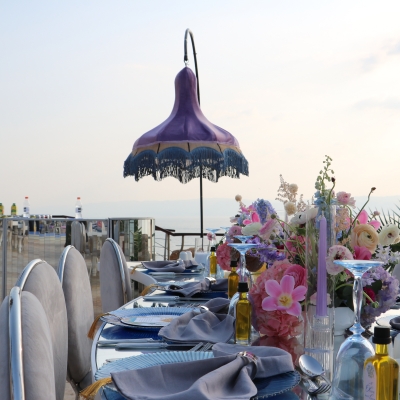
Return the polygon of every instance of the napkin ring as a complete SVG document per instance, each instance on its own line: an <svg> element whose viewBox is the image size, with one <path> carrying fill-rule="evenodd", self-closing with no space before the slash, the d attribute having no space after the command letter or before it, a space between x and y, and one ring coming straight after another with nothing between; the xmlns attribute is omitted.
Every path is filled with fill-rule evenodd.
<svg viewBox="0 0 400 400"><path fill-rule="evenodd" d="M238 353L238 355L242 356L247 358L256 365L257 365L257 360L258 360L256 355L250 352L246 351L243 351Z"/></svg>
<svg viewBox="0 0 400 400"><path fill-rule="evenodd" d="M206 280L208 280L210 285L212 285L218 282L217 281L215 278L211 277L205 277Z"/></svg>

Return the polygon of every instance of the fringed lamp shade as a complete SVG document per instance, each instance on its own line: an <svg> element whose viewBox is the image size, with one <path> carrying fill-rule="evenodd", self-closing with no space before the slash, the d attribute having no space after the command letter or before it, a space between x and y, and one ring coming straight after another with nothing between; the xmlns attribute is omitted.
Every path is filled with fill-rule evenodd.
<svg viewBox="0 0 400 400"><path fill-rule="evenodd" d="M205 117L200 108L196 92L196 77L190 68L186 67L177 74L175 81L175 103L171 114L168 119L136 140L131 153L124 163L124 176L134 176L136 181L148 175L152 175L155 180L161 180L169 176L175 177L182 183L188 182L194 178L203 177L215 182L222 176L239 178L241 174L248 175L248 164L239 147L239 143L232 134L213 124Z"/></svg>

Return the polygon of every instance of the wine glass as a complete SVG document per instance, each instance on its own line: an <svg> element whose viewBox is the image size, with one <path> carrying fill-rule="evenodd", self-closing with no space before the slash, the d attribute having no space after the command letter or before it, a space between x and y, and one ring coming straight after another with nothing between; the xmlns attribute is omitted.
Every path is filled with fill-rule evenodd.
<svg viewBox="0 0 400 400"><path fill-rule="evenodd" d="M228 233L231 227L232 226L223 226L225 227L220 227L220 229L223 229L225 231L224 234L226 240L229 241L227 240L228 238Z"/></svg>
<svg viewBox="0 0 400 400"><path fill-rule="evenodd" d="M384 263L380 261L354 260L335 260L334 263L343 267L352 272L354 276L353 295L353 300L355 316L355 323L350 329L354 334L347 338L340 347L336 359L335 369L332 387L332 398L339 399L347 399L364 400L363 379L363 373L364 363L367 358L374 354L374 350L371 343L361 335L365 330L361 325L360 318L363 294L362 281L362 275L370 269L374 267L382 266Z"/></svg>
<svg viewBox="0 0 400 400"><path fill-rule="evenodd" d="M221 229L219 228L206 228L207 232L208 230L212 235L211 246L216 246L216 233Z"/></svg>
<svg viewBox="0 0 400 400"><path fill-rule="evenodd" d="M249 249L258 247L260 245L257 243L228 243L228 245L240 252L241 258L241 265L239 270L238 273L242 282L247 281L249 286L249 290L251 288L253 283L251 274L246 267L245 255L246 253Z"/></svg>

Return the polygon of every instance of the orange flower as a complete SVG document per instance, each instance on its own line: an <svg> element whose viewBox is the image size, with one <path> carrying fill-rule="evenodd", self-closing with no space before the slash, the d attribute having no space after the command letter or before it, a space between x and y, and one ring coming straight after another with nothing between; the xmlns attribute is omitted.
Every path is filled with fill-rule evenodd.
<svg viewBox="0 0 400 400"><path fill-rule="evenodd" d="M365 247L372 253L374 253L379 242L379 237L374 227L370 225L366 224L359 224L354 227L351 236L351 244L354 249L356 246Z"/></svg>

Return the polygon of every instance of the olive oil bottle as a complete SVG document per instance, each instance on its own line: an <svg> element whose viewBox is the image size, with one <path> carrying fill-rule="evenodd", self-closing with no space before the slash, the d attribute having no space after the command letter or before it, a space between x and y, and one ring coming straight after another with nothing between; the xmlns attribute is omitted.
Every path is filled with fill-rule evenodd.
<svg viewBox="0 0 400 400"><path fill-rule="evenodd" d="M209 262L209 276L215 278L216 278L217 274L217 258L215 253L215 249L216 250L214 246L212 246L210 251Z"/></svg>
<svg viewBox="0 0 400 400"><path fill-rule="evenodd" d="M398 400L398 382L399 366L397 362L388 355L388 345L391 344L390 327L376 326L374 329L374 335L372 339L376 346L375 355L368 358L364 363L363 379L364 393L364 400Z"/></svg>
<svg viewBox="0 0 400 400"><path fill-rule="evenodd" d="M238 287L239 280L239 276L237 272L236 271L237 266L237 262L236 260L232 260L230 264L231 270L231 271L228 277L228 298L231 299L237 291Z"/></svg>
<svg viewBox="0 0 400 400"><path fill-rule="evenodd" d="M251 304L247 297L247 293L249 290L247 282L239 282L238 287L239 299L236 305L235 337L235 343L243 345L247 345L250 344L251 334L251 315L252 309Z"/></svg>

